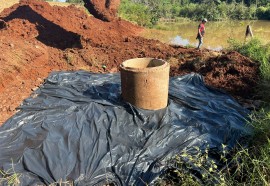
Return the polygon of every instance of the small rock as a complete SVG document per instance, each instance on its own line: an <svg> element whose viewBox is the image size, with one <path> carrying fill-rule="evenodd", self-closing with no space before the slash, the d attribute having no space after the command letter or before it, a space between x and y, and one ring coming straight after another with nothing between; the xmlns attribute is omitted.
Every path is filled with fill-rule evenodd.
<svg viewBox="0 0 270 186"><path fill-rule="evenodd" d="M14 48L14 44L10 43L9 46L12 48Z"/></svg>
<svg viewBox="0 0 270 186"><path fill-rule="evenodd" d="M35 94L35 93L31 95L32 98L36 98L38 95L39 94Z"/></svg>
<svg viewBox="0 0 270 186"><path fill-rule="evenodd" d="M32 91L36 91L39 87L35 87L31 89Z"/></svg>
<svg viewBox="0 0 270 186"><path fill-rule="evenodd" d="M43 82L43 79L39 78L38 79L37 78L38 82Z"/></svg>

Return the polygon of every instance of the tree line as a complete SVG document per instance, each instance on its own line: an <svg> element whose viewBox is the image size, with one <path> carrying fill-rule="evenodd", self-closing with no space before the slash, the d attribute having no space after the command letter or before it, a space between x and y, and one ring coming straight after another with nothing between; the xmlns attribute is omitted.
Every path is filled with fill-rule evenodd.
<svg viewBox="0 0 270 186"><path fill-rule="evenodd" d="M204 17L211 21L230 20L253 20L257 19L264 20L270 20L270 0L121 0L121 3L119 11L119 16L130 21L132 21L142 26L150 27L156 24L160 18L168 18L173 19L181 17L187 18L198 21ZM82 0L67 0L67 2L72 3L82 3Z"/></svg>
<svg viewBox="0 0 270 186"><path fill-rule="evenodd" d="M188 18L192 20L201 20L204 16L209 20L213 21L228 20L253 20L257 19L266 20L270 20L270 0L122 0L120 11L120 16L137 23L143 26L150 26L155 25L160 18L176 18L181 17Z"/></svg>

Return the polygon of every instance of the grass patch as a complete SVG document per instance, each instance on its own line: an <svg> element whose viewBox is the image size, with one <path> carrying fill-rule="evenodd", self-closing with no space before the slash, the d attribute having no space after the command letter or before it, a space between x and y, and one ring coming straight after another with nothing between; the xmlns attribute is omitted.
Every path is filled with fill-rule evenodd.
<svg viewBox="0 0 270 186"><path fill-rule="evenodd" d="M0 184L2 185L15 186L19 186L20 184L20 180L19 180L21 176L21 174L16 173L14 167L13 160L12 163L12 168L6 171L4 171L0 170Z"/></svg>
<svg viewBox="0 0 270 186"><path fill-rule="evenodd" d="M4 171L0 170L0 185L15 186L21 186L21 184L20 179L21 175L20 173L16 173L13 166L13 161L12 164L12 168L10 170ZM57 186L61 185L68 186L74 186L74 185L73 181L64 181L60 179L60 180L56 182L49 185L47 186Z"/></svg>

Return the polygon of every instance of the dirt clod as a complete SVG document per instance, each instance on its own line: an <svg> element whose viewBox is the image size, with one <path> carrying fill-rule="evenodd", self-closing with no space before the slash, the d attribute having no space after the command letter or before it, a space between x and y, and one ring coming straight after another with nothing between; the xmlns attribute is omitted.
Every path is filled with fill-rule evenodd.
<svg viewBox="0 0 270 186"><path fill-rule="evenodd" d="M120 4L120 0L84 0L84 4L87 10L95 17L104 21L112 21L116 19L117 17L117 11Z"/></svg>

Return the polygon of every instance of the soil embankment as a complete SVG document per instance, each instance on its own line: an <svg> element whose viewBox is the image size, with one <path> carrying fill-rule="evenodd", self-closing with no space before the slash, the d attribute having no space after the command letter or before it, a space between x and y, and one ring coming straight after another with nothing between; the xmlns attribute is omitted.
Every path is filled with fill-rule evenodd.
<svg viewBox="0 0 270 186"><path fill-rule="evenodd" d="M85 8L95 17L102 20L107 21L112 21L117 18L117 11L120 4L120 0L83 0Z"/></svg>
<svg viewBox="0 0 270 186"><path fill-rule="evenodd" d="M110 22L104 22L86 14L84 9L73 6L64 7L52 6L45 2L40 0L23 0L0 13L0 61L1 65L0 72L0 125L17 111L16 109L23 100L28 97L34 89L40 85L50 72L61 70L77 70L81 69L99 73L117 72L119 65L125 60L137 57L147 57L160 58L168 61L171 65L171 76L195 72L199 73L203 75L207 84L226 91L235 97L250 98L254 95L254 88L258 79L258 65L247 58L236 52L215 52L206 50L200 51L177 46L171 46L162 43L156 40L151 40L143 38L138 35L143 29L121 19L115 19Z"/></svg>

